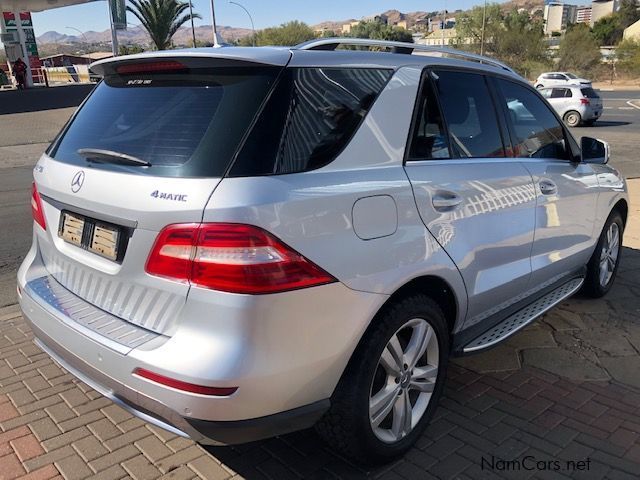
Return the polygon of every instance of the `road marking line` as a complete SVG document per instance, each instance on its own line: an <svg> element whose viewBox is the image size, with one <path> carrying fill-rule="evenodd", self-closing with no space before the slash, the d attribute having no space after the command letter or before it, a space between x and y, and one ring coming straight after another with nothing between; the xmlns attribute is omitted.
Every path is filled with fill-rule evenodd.
<svg viewBox="0 0 640 480"><path fill-rule="evenodd" d="M633 103L635 102L639 102L639 100L630 100L626 102L627 104L636 109L640 110L640 106Z"/></svg>
<svg viewBox="0 0 640 480"><path fill-rule="evenodd" d="M634 108L640 108L640 107L618 107L618 110L634 110Z"/></svg>

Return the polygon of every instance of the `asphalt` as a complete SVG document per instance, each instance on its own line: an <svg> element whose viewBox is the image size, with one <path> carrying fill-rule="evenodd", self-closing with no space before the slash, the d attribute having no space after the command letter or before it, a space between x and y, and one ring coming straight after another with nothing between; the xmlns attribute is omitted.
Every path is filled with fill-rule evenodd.
<svg viewBox="0 0 640 480"><path fill-rule="evenodd" d="M15 273L31 242L32 221L30 211L30 186L32 179L31 169L40 155L73 113L76 107L91 90L93 86L70 86L19 92L0 92L0 306L9 305L16 302ZM640 143L640 91L602 92L605 109L600 121L593 127L574 128L573 132L577 139L584 135L607 140L612 146L612 164L629 178L640 178L640 160L637 147Z"/></svg>

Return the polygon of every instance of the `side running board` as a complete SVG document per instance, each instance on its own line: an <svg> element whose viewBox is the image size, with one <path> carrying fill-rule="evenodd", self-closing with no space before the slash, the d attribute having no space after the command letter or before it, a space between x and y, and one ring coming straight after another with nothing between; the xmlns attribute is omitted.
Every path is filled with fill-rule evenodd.
<svg viewBox="0 0 640 480"><path fill-rule="evenodd" d="M569 297L578 291L584 282L584 278L576 278L571 280L515 313L468 343L463 349L464 354L478 351L492 346L504 340L526 326L538 317L565 299Z"/></svg>

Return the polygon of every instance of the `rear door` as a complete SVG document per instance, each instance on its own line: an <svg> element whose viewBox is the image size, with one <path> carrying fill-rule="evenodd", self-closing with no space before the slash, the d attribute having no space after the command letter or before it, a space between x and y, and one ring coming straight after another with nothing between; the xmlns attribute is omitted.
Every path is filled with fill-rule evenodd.
<svg viewBox="0 0 640 480"><path fill-rule="evenodd" d="M170 331L186 298L189 286L145 274L145 264L158 232L168 224L201 222L204 208L228 166L240 141L272 86L282 66L250 64L246 62L209 59L180 59L135 63L115 63L105 68L105 77L36 166L34 178L42 199L47 229L36 228L39 248L48 273L71 292L110 313L161 334Z"/></svg>
<svg viewBox="0 0 640 480"><path fill-rule="evenodd" d="M534 232L535 193L530 174L517 159L508 158L502 135L501 118L497 115L489 85L483 75L474 72L451 70L435 70L424 75L406 158L406 168L423 222L455 263L462 274L468 293L467 325L475 324L517 301L517 297L525 291L530 277L530 253Z"/></svg>
<svg viewBox="0 0 640 480"><path fill-rule="evenodd" d="M592 251L597 197L596 191L598 184L592 165L576 162L577 146L562 124L536 92L527 86L504 79L496 79L496 86L502 98L501 102L508 112L514 154L532 175L535 187L536 205L536 232L531 255L532 267L531 286L540 285L576 271L586 264Z"/></svg>

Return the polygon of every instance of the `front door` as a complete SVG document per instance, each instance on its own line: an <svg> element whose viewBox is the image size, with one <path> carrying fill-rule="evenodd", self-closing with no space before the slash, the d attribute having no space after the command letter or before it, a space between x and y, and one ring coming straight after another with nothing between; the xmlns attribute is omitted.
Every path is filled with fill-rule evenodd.
<svg viewBox="0 0 640 480"><path fill-rule="evenodd" d="M599 186L592 165L576 162L577 148L573 140L565 130L562 124L533 89L508 80L498 79L496 83L504 105L508 110L514 154L520 159L532 175L536 191L536 233L531 255L532 267L531 286L549 283L563 276L574 272L584 266L588 261L593 249L597 197L595 190Z"/></svg>
<svg viewBox="0 0 640 480"><path fill-rule="evenodd" d="M530 173L517 159L507 158L499 121L487 81L483 75L459 70L436 70L424 76L407 154L406 171L412 185L419 212L427 228L456 264L464 280L468 295L467 326L477 323L517 301L528 285L530 274L530 252L534 236L535 214L535 192Z"/></svg>

